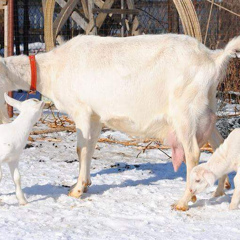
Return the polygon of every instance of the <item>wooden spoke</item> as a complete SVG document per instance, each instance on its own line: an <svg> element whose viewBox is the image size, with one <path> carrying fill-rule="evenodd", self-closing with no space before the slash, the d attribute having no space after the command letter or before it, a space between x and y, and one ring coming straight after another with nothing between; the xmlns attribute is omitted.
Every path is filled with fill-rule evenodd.
<svg viewBox="0 0 240 240"><path fill-rule="evenodd" d="M66 22L67 20L71 15L75 7L79 1L80 0L71 0L73 1L68 1L62 9L61 11L54 22L53 27L53 37L56 38L56 37L63 26ZM54 40L55 42L55 39Z"/></svg>
<svg viewBox="0 0 240 240"><path fill-rule="evenodd" d="M101 27L103 23L107 16L107 13L99 13L97 17L96 18L96 25L99 29ZM106 0L103 5L102 8L103 9L107 9L111 8L114 2L114 0ZM94 26L94 21L92 22L90 21L88 26L86 30L86 34L89 34L92 30Z"/></svg>

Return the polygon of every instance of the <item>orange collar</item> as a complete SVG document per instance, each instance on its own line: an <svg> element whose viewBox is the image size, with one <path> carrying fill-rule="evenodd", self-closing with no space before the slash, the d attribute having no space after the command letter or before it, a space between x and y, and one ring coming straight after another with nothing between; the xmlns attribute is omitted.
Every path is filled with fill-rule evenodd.
<svg viewBox="0 0 240 240"><path fill-rule="evenodd" d="M37 80L37 71L36 64L35 55L31 55L30 57L29 55L29 59L31 68L31 83L30 92L32 93L36 92Z"/></svg>

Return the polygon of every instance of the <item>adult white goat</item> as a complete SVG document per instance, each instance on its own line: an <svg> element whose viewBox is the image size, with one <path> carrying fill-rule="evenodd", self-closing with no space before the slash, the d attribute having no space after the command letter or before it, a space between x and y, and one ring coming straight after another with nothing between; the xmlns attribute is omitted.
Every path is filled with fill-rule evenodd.
<svg viewBox="0 0 240 240"><path fill-rule="evenodd" d="M190 175L190 192L196 194L201 192L208 187L213 186L216 180L224 175L234 171L237 172L234 178L234 182L235 188L229 209L237 209L240 201L240 128L239 128L232 131L228 137L224 142L213 154L207 163L204 163L193 168Z"/></svg>
<svg viewBox="0 0 240 240"><path fill-rule="evenodd" d="M5 162L8 163L11 173L13 179L15 184L16 190L16 194L19 204L23 205L27 203L21 188L20 177L19 173L18 168L19 157L23 150L25 146L30 132L33 126L39 119L41 115L44 103L35 99L31 99L23 102L22 103L9 97L5 93L5 99L8 104L17 108L20 112L20 114L13 122L5 124L0 125L0 164ZM0 166L0 181L2 176L1 165Z"/></svg>
<svg viewBox="0 0 240 240"><path fill-rule="evenodd" d="M38 81L37 88L42 94L52 99L58 109L67 113L72 117L76 124L77 132L77 150L80 164L78 181L69 194L70 196L79 197L91 183L90 176L90 164L96 142L103 124L131 135L163 139L167 139L173 150L173 163L175 171L185 158L187 169L187 185L184 195L175 205L175 209L186 210L192 196L189 190L189 174L192 168L199 163L199 147L209 139L213 148L217 148L223 140L214 125L214 114L216 110L216 87L224 75L229 59L234 56L240 48L240 37L234 39L226 46L225 50L211 51L194 38L184 35L165 34L167 35L147 35L123 38L88 36L78 36L49 52L36 55ZM28 56L15 56L0 60L0 92L18 89L29 90L31 76ZM221 186L217 190L216 195L222 193Z"/></svg>

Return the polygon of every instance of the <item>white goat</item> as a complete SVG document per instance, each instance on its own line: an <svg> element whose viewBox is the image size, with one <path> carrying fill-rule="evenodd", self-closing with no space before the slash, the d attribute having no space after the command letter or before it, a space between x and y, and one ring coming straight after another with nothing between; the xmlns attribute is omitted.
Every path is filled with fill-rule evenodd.
<svg viewBox="0 0 240 240"><path fill-rule="evenodd" d="M191 172L190 179L190 190L193 194L197 194L201 192L207 188L214 185L215 181L224 175L234 171L237 171L234 181L235 188L231 202L230 209L237 209L240 201L240 128L232 131L228 137L220 147L216 150L207 163L204 163L193 168Z"/></svg>
<svg viewBox="0 0 240 240"><path fill-rule="evenodd" d="M107 126L136 136L166 139L173 149L173 164L176 171L182 161L186 159L187 171L187 184L184 196L173 206L179 210L186 210L192 195L189 190L189 175L193 167L198 164L200 152L199 147L209 140L214 150L220 145L223 139L215 128L216 94L216 89L219 82L225 74L227 65L231 57L235 56L240 48L240 37L234 39L226 46L225 50L212 51L193 38L185 35L165 34L167 35L147 35L123 38L88 36L78 36L47 53L36 55L38 81L37 88L42 94L53 100L58 109L70 115L76 123L77 133L77 150L80 164L77 184L71 189L69 196L80 197L91 183L90 176L90 165L95 146L103 124ZM1 104L1 92L18 89L29 90L31 77L29 61L28 56L15 56L0 60L0 109L5 107ZM218 187L216 194L222 193L222 187Z"/></svg>
<svg viewBox="0 0 240 240"><path fill-rule="evenodd" d="M30 132L33 126L39 119L41 115L44 103L35 99L25 100L27 101L21 102L15 100L4 94L5 99L8 104L16 108L20 111L20 114L13 122L5 124L0 125L0 164L5 162L8 163L11 173L13 179L15 184L16 192L16 196L21 206L27 203L21 188L20 177L18 167L19 157L23 150L25 146ZM0 181L2 176L1 165L0 166Z"/></svg>

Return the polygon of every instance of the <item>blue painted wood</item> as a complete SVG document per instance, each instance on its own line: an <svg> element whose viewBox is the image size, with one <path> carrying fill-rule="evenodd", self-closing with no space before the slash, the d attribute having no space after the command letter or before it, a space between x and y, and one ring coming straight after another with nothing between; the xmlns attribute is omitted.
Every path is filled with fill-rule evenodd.
<svg viewBox="0 0 240 240"><path fill-rule="evenodd" d="M13 98L20 101L25 101L27 98L27 96L28 92L24 91L14 91L13 94ZM35 98L39 100L41 99L41 94L38 92L35 93L37 94L29 94L28 97L28 99L33 98Z"/></svg>

